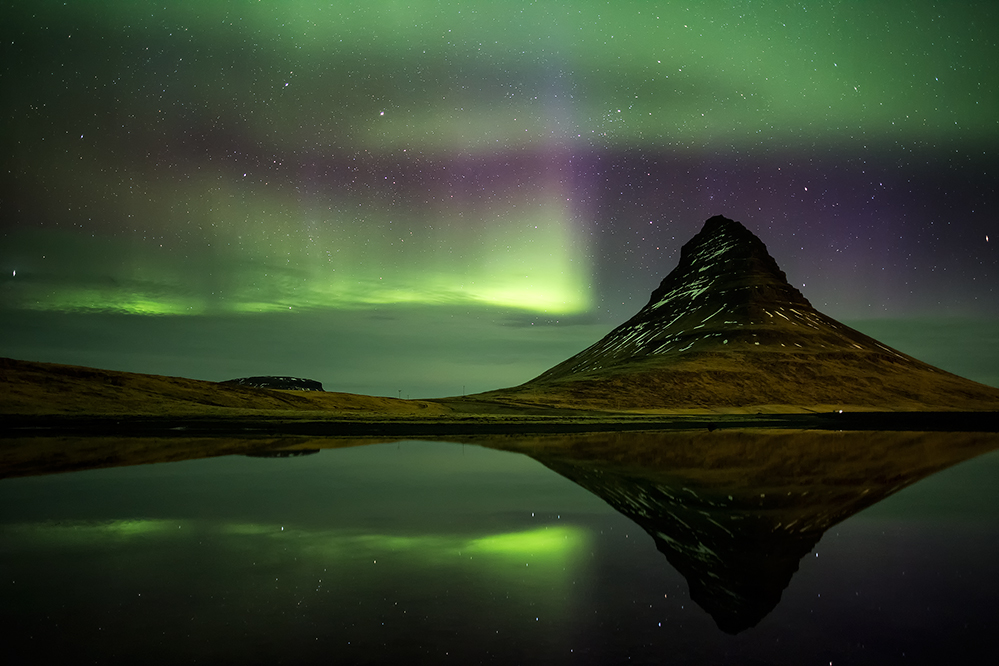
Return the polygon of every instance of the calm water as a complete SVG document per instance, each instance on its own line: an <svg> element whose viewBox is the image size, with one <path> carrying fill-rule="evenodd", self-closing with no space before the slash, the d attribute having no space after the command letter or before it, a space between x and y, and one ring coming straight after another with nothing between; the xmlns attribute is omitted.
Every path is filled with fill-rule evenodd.
<svg viewBox="0 0 999 666"><path fill-rule="evenodd" d="M725 633L706 610L691 600L688 582L667 560L648 533L601 499L527 456L456 444L407 442L328 450L298 458L275 459L238 456L0 481L2 603L5 663L37 663L55 655L76 663L496 663L735 663L822 664L949 663L990 654L999 613L999 452L989 453L931 476L836 525L804 556L775 608L752 627Z"/></svg>

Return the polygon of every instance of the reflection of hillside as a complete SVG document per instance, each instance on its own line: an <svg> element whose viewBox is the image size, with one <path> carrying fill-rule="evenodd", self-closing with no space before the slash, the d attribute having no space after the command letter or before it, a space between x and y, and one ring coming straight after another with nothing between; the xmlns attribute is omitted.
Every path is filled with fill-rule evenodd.
<svg viewBox="0 0 999 666"><path fill-rule="evenodd" d="M338 438L317 440L299 437L224 438L220 437L35 437L14 437L4 440L0 452L0 478L42 475L93 469L180 461L239 454L272 457L290 457L316 451L320 448L337 448L371 444L392 440Z"/></svg>
<svg viewBox="0 0 999 666"><path fill-rule="evenodd" d="M647 531L673 567L687 579L692 599L710 614L722 630L734 634L758 624L778 603L800 562L830 527L908 485L952 465L999 446L996 434L796 431L603 434L540 438L508 438L480 443L524 452L595 494Z"/></svg>

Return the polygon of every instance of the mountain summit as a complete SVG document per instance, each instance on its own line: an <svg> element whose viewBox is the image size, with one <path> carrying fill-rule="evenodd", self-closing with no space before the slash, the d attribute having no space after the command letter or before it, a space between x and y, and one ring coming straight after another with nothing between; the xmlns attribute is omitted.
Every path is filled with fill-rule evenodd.
<svg viewBox="0 0 999 666"><path fill-rule="evenodd" d="M593 345L523 385L481 395L498 401L536 405L621 410L672 410L765 411L857 409L896 411L933 410L999 410L999 390L942 371L889 347L817 311L799 291L791 286L762 241L738 222L716 215L683 247L677 267L654 290L648 303L634 316Z"/></svg>

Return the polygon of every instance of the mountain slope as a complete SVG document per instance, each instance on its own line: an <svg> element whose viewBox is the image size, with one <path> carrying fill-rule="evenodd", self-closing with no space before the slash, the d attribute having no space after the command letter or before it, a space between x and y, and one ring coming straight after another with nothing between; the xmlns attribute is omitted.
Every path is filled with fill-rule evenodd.
<svg viewBox="0 0 999 666"><path fill-rule="evenodd" d="M901 353L817 311L799 291L790 285L762 242L738 222L716 215L682 249L679 263L652 294L647 305L600 341L523 385L477 396L506 403L640 411L671 409L786 411L789 406L803 409L950 410L999 410L999 390L953 375Z"/></svg>

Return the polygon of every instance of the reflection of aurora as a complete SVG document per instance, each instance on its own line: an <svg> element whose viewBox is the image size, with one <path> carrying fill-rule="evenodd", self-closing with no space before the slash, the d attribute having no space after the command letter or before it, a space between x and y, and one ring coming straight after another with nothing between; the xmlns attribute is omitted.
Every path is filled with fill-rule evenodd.
<svg viewBox="0 0 999 666"><path fill-rule="evenodd" d="M198 660L206 653L241 663L314 663L335 654L337 663L399 663L381 656L388 651L401 657L414 647L444 655L474 651L565 651L563 631L577 618L580 596L589 589L589 534L579 528L561 525L494 533L371 533L363 530L319 527L308 530L281 524L199 520L128 520L96 523L23 523L4 527L3 553L17 584L4 601L24 619L43 614L30 641L49 629L58 633L47 645L71 644L81 654L162 652L155 664ZM143 637L151 631L160 645L156 648ZM503 663L527 663L521 657Z"/></svg>
<svg viewBox="0 0 999 666"><path fill-rule="evenodd" d="M185 539L196 535L200 539L213 537L238 550L253 549L279 557L273 549L278 547L283 557L290 556L338 566L375 561L380 557L403 557L418 565L443 565L461 560L489 569L492 575L514 567L534 567L538 574L567 576L587 546L588 538L583 529L568 525L551 525L531 530L474 536L462 535L409 535L360 533L352 531L309 529L267 524L229 523L216 528L207 523L170 520L119 520L97 523L14 524L5 529L12 543L19 541L28 547L44 544L49 547L88 548L121 547L142 542Z"/></svg>
<svg viewBox="0 0 999 666"><path fill-rule="evenodd" d="M27 543L44 543L52 545L75 546L95 545L153 537L164 538L175 536L186 527L189 529L192 523L187 521L149 520L115 520L99 522L73 522L17 524L5 526L5 532L13 539L18 538Z"/></svg>

